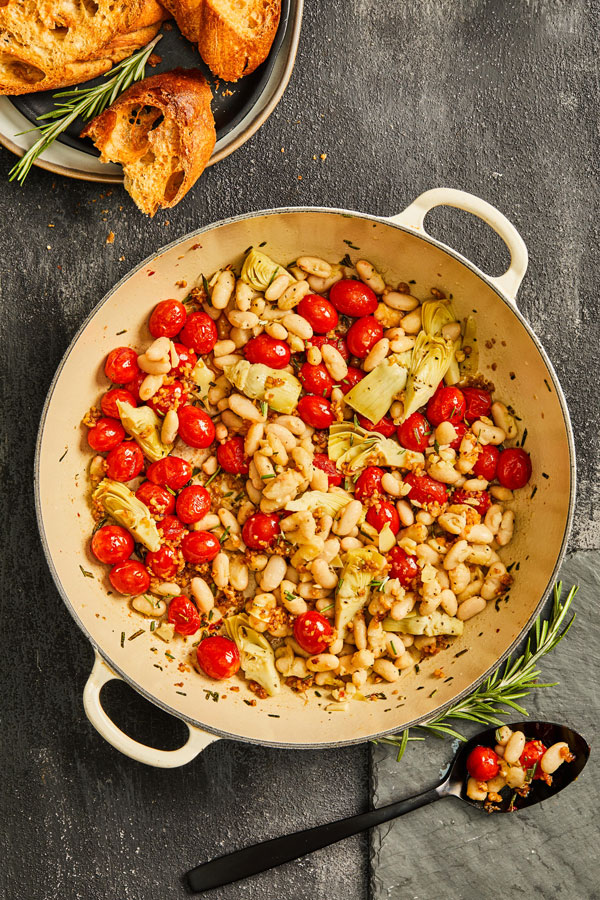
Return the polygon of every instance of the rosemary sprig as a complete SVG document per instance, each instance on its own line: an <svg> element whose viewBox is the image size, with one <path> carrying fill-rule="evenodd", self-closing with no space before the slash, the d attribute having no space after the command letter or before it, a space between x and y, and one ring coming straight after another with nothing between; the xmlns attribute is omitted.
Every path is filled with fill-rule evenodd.
<svg viewBox="0 0 600 900"><path fill-rule="evenodd" d="M53 95L56 102L55 108L39 116L38 121L46 120L39 127L40 136L13 167L9 173L9 181L16 180L22 185L35 161L70 125L79 116L87 120L99 114L117 98L127 88L144 77L146 64L161 35L159 35L147 45L104 74L105 82L94 87L81 89L77 87L59 92Z"/></svg>
<svg viewBox="0 0 600 900"><path fill-rule="evenodd" d="M529 633L523 654L513 660L510 656L503 666L494 673L470 695L448 708L437 717L423 725L417 726L420 731L440 737L446 736L463 741L467 739L451 724L457 720L469 720L487 726L504 724L501 717L506 717L512 709L525 717L529 714L517 701L531 693L536 688L553 686L557 683L545 683L538 681L540 674L538 664L542 657L552 651L567 633L575 619L574 614L565 626L565 621L578 587L573 585L565 599L561 600L562 582L555 584L553 605L548 619L538 618ZM400 734L380 739L374 743L385 743L398 747L398 761L403 757L408 741L425 740L411 734L411 729L406 729Z"/></svg>

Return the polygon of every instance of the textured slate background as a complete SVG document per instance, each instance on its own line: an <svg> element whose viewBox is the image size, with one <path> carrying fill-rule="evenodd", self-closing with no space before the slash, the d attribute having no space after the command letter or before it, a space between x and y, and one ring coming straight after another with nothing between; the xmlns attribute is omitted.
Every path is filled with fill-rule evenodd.
<svg viewBox="0 0 600 900"><path fill-rule="evenodd" d="M384 215L398 212L422 190L444 184L469 190L496 204L519 228L531 252L530 269L518 301L555 362L571 407L579 453L579 501L571 548L587 549L599 546L597 357L598 205L597 111L598 3L584 0L405 0L401 4L376 0L308 1L298 62L285 98L264 128L235 155L209 171L179 207L146 222L123 192L33 171L22 189L5 181L14 158L0 148L1 336L5 362L0 399L4 529L1 602L6 641L0 659L3 699L1 816L4 823L0 893L15 900L118 898L122 900L161 900L184 895L177 879L182 869L219 851L368 807L369 748L293 753L219 742L180 772L153 772L122 757L95 734L83 716L81 694L92 660L91 650L61 605L39 548L32 504L31 477L36 424L52 374L80 321L116 280L156 248L193 228L232 214L271 206L305 204L341 206ZM367 896L437 898L449 867L464 859L470 877L453 881L451 897L497 897L489 880L480 891L477 866L493 866L506 840L512 848L515 833L486 819L476 827L441 807L432 822L422 810L374 842L380 868L370 887L367 840L359 837L286 868L218 892L219 900L241 897L292 900L327 897L361 900ZM594 825L583 778L542 820L531 818L536 835L506 883L523 896L594 898L597 859L576 851L557 854L563 829L583 838ZM555 662L571 687L558 708L547 698L541 708L590 721L594 712L591 686L585 695L576 685L597 672L597 640L584 628ZM428 218L428 228L495 274L506 264L506 250L488 228L458 212L438 211ZM106 702L132 734L160 746L177 746L182 728L120 686L112 686ZM427 783L449 751L429 748L417 767L414 747L401 772L376 754L375 801L413 791L421 777ZM596 595L589 589L580 606L580 627L593 616ZM455 835L442 855L426 850L434 827L436 849L443 833ZM412 833L410 846L392 835Z"/></svg>

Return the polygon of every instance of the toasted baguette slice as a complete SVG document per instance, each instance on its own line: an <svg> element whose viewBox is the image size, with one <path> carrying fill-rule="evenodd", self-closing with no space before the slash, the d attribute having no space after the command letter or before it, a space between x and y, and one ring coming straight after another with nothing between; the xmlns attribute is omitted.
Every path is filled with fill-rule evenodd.
<svg viewBox="0 0 600 900"><path fill-rule="evenodd" d="M174 16L181 31L190 40L198 44L200 54L213 73L224 80L233 82L254 71L267 57L277 32L281 10L281 0L164 0L164 4Z"/></svg>
<svg viewBox="0 0 600 900"><path fill-rule="evenodd" d="M152 217L158 209L174 207L195 183L207 164L215 144L216 134L211 107L212 93L201 71L176 69L144 79L130 87L107 109L84 128L81 136L91 138L100 151L102 162L117 162L123 165L125 187L141 210Z"/></svg>

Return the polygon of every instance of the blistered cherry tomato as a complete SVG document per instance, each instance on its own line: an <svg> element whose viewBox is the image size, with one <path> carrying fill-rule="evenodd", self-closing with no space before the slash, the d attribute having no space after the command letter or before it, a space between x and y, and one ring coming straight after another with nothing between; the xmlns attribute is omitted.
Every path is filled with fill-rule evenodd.
<svg viewBox="0 0 600 900"><path fill-rule="evenodd" d="M491 500L489 494L485 491L468 491L460 488L455 490L452 499L452 504L463 504L471 506L482 516L484 517L491 504Z"/></svg>
<svg viewBox="0 0 600 900"><path fill-rule="evenodd" d="M314 335L307 343L320 349L326 344L332 346L337 350L346 362L349 358L349 352L345 340L341 336L330 337L326 337L322 335Z"/></svg>
<svg viewBox="0 0 600 900"><path fill-rule="evenodd" d="M343 314L358 318L373 313L377 307L378 303L375 293L361 281L350 279L344 279L333 285L329 293L329 298L334 307Z"/></svg>
<svg viewBox="0 0 600 900"><path fill-rule="evenodd" d="M336 466L335 462L328 457L327 454L321 453L315 453L313 459L313 465L323 471L327 474L329 487L342 485L343 475L339 471Z"/></svg>
<svg viewBox="0 0 600 900"><path fill-rule="evenodd" d="M133 407L137 407L137 399L130 390L122 388L115 388L106 392L101 399L101 410L105 416L119 419L119 413L117 405L117 401L131 405Z"/></svg>
<svg viewBox="0 0 600 900"><path fill-rule="evenodd" d="M523 751L519 759L520 765L527 770L537 765L548 748L539 740L530 740L525 743ZM537 769L533 778L539 777Z"/></svg>
<svg viewBox="0 0 600 900"><path fill-rule="evenodd" d="M192 467L187 461L175 456L170 455L151 464L148 468L146 474L147 479L155 484L177 491L181 489L190 479L192 474Z"/></svg>
<svg viewBox="0 0 600 900"><path fill-rule="evenodd" d="M317 429L325 429L331 426L335 420L329 400L325 398L314 395L304 395L297 404L297 412L301 419L308 425Z"/></svg>
<svg viewBox="0 0 600 900"><path fill-rule="evenodd" d="M181 548L185 560L193 564L199 564L212 561L216 557L220 550L220 544L218 539L214 534L204 531L197 531L186 534L182 541Z"/></svg>
<svg viewBox="0 0 600 900"><path fill-rule="evenodd" d="M157 527L163 540L171 544L179 544L187 532L185 527L179 519L173 515L165 515L161 520L157 522Z"/></svg>
<svg viewBox="0 0 600 900"><path fill-rule="evenodd" d="M118 481L127 482L133 479L143 470L144 460L143 454L139 447L132 441L126 441L111 450L106 458L106 473L109 478Z"/></svg>
<svg viewBox="0 0 600 900"><path fill-rule="evenodd" d="M384 470L376 466L369 466L365 468L356 481L354 495L355 499L362 500L373 495L376 491L384 496L385 492L381 486L381 481L384 474Z"/></svg>
<svg viewBox="0 0 600 900"><path fill-rule="evenodd" d="M337 327L339 319L338 313L332 303L324 297L314 294L309 294L302 298L297 307L297 313L306 319L312 327L314 333L321 334L325 334Z"/></svg>
<svg viewBox="0 0 600 900"><path fill-rule="evenodd" d="M150 584L150 576L145 566L140 561L128 559L115 565L111 570L109 574L109 578L112 585L115 590L122 594L134 596L145 593L148 589Z"/></svg>
<svg viewBox="0 0 600 900"><path fill-rule="evenodd" d="M166 545L161 547L158 551L150 551L146 554L145 563L151 570L156 577L166 580L172 579L177 573L179 567L178 562L178 557L175 550L171 547Z"/></svg>
<svg viewBox="0 0 600 900"><path fill-rule="evenodd" d="M286 342L272 337L264 333L258 336L253 338L247 343L243 349L245 358L251 363L260 363L274 369L281 369L289 364L291 353L290 348Z"/></svg>
<svg viewBox="0 0 600 900"><path fill-rule="evenodd" d="M430 399L427 405L426 412L429 422L435 427L445 421L455 422L463 419L466 409L466 403L465 398L461 390L454 386L445 386L441 385Z"/></svg>
<svg viewBox="0 0 600 900"><path fill-rule="evenodd" d="M403 478L404 482L410 485L411 489L408 495L408 499L423 504L435 503L442 505L446 503L448 499L447 489L445 484L434 479L427 475L422 475L418 476L410 472Z"/></svg>
<svg viewBox="0 0 600 900"><path fill-rule="evenodd" d="M135 492L137 498L146 505L152 514L159 516L170 514L175 510L175 498L167 489L149 481L143 481Z"/></svg>
<svg viewBox="0 0 600 900"><path fill-rule="evenodd" d="M162 336L173 338L179 333L185 324L187 316L187 312L185 306L179 301L175 299L168 299L158 303L155 307L149 319L149 331L154 338L158 338Z"/></svg>
<svg viewBox="0 0 600 900"><path fill-rule="evenodd" d="M421 413L415 412L408 417L402 424L398 426L397 435L399 443L405 448L415 452L419 452L423 453L429 444L429 439L432 433L431 427L427 419Z"/></svg>
<svg viewBox="0 0 600 900"><path fill-rule="evenodd" d="M496 446L492 445L487 445L482 447L479 455L472 471L476 477L485 479L490 482L495 478L500 452Z"/></svg>
<svg viewBox="0 0 600 900"><path fill-rule="evenodd" d="M408 555L402 547L395 545L389 552L387 558L391 565L389 576L393 579L398 579L404 587L408 587L418 575L420 571L416 557Z"/></svg>
<svg viewBox="0 0 600 900"><path fill-rule="evenodd" d="M489 392L483 389L471 387L461 389L466 405L464 416L467 422L471 423L483 416L489 416L492 403L491 397Z"/></svg>
<svg viewBox="0 0 600 900"><path fill-rule="evenodd" d="M532 466L529 454L521 448L509 448L500 452L497 467L496 476L501 485L511 490L515 490L524 486L530 479L532 472Z"/></svg>
<svg viewBox="0 0 600 900"><path fill-rule="evenodd" d="M344 395L346 394L365 377L365 373L361 370L352 366L348 366L348 371L346 376L341 382L339 386L341 389Z"/></svg>
<svg viewBox="0 0 600 900"><path fill-rule="evenodd" d="M132 553L135 545L132 537L126 529L117 525L106 525L95 532L92 538L91 549L97 559L103 563L113 565L127 560Z"/></svg>
<svg viewBox="0 0 600 900"><path fill-rule="evenodd" d="M500 763L499 757L492 748L479 745L475 747L467 757L466 766L469 775L479 781L487 782L498 774Z"/></svg>
<svg viewBox="0 0 600 900"><path fill-rule="evenodd" d="M224 471L230 474L248 474L249 470L249 460L244 451L244 439L240 436L235 436L218 446L217 451L217 457L218 463Z"/></svg>
<svg viewBox="0 0 600 900"><path fill-rule="evenodd" d="M162 385L156 393L147 401L147 405L160 415L164 417L170 409L178 410L187 400L187 391L180 381L176 380L171 383Z"/></svg>
<svg viewBox="0 0 600 900"><path fill-rule="evenodd" d="M137 376L140 371L137 361L138 354L131 348L127 347L121 347L113 350L109 353L105 365L105 374L114 384L126 384L132 381Z"/></svg>
<svg viewBox="0 0 600 900"><path fill-rule="evenodd" d="M240 656L236 645L231 639L216 635L208 637L201 641L197 648L197 658L199 667L210 677L216 680L224 680L234 675L240 669Z"/></svg>
<svg viewBox="0 0 600 900"><path fill-rule="evenodd" d="M322 364L316 365L312 365L307 362L302 365L299 373L299 377L304 389L308 393L315 394L321 396L328 397L331 393L334 383L326 367Z"/></svg>
<svg viewBox="0 0 600 900"><path fill-rule="evenodd" d="M211 502L211 496L208 490L204 487L200 485L191 485L182 489L177 498L176 503L176 513L181 522L188 524L197 522L204 518L210 510Z"/></svg>
<svg viewBox="0 0 600 900"><path fill-rule="evenodd" d="M353 323L346 336L346 341L350 354L359 358L364 359L372 348L383 336L383 326L373 317L369 316L365 316Z"/></svg>
<svg viewBox="0 0 600 900"><path fill-rule="evenodd" d="M369 507L366 517L366 521L380 533L387 523L393 534L397 534L400 528L400 522L397 510L392 503L386 501L382 501Z"/></svg>
<svg viewBox="0 0 600 900"><path fill-rule="evenodd" d="M135 402L134 406L142 402L139 393L142 384L147 377L147 373L140 370L133 380L127 384L127 389L134 397Z"/></svg>
<svg viewBox="0 0 600 900"><path fill-rule="evenodd" d="M468 427L464 421L452 421L452 425L456 433L456 437L449 445L451 449L458 451L460 448L461 443L464 436L468 430Z"/></svg>
<svg viewBox="0 0 600 900"><path fill-rule="evenodd" d="M192 350L203 357L212 351L218 338L217 328L215 322L204 312L194 312L189 315L180 334L180 342Z"/></svg>
<svg viewBox="0 0 600 900"><path fill-rule="evenodd" d="M125 431L121 423L118 419L106 417L108 418L100 418L93 427L88 430L87 438L89 444L92 449L98 452L103 452L111 450L123 441L125 437Z"/></svg>
<svg viewBox="0 0 600 900"><path fill-rule="evenodd" d="M170 370L170 374L182 376L190 375L197 362L197 355L193 350L180 343L175 343L174 345L178 358L178 364Z"/></svg>
<svg viewBox="0 0 600 900"><path fill-rule="evenodd" d="M203 449L209 447L213 442L215 438L215 427L209 415L198 407L188 405L179 409L178 414L179 421L178 432L180 438L191 447Z"/></svg>
<svg viewBox="0 0 600 900"><path fill-rule="evenodd" d="M377 432L386 437L390 437L395 433L396 428L390 416L386 414L385 416L376 423L372 423L369 419L361 415L358 416L358 421L361 426L367 430Z"/></svg>
<svg viewBox="0 0 600 900"><path fill-rule="evenodd" d="M200 627L201 621L197 608L188 597L183 595L172 598L169 605L168 616L168 621L174 625L174 630L181 635L192 635L196 633Z"/></svg>
<svg viewBox="0 0 600 900"><path fill-rule="evenodd" d="M302 614L295 619L293 629L295 639L301 648L312 655L324 652L328 647L330 643L333 630L331 625L327 618L317 611L310 610Z"/></svg>
<svg viewBox="0 0 600 900"><path fill-rule="evenodd" d="M273 546L280 532L279 517L275 514L267 514L258 512L251 515L244 524L242 530L242 537L244 542L249 549L265 549Z"/></svg>

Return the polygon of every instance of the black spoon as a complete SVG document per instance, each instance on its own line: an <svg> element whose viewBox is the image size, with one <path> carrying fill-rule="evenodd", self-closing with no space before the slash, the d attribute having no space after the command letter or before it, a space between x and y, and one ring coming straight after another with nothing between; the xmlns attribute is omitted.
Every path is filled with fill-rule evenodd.
<svg viewBox="0 0 600 900"><path fill-rule="evenodd" d="M492 746L496 744L494 727L479 734L460 747L446 777L436 786L420 794L381 808L263 842L217 858L190 870L186 876L189 888L195 893L222 886L280 865L397 817L447 796L454 796L479 809L483 809L483 803L471 800L466 795L466 758L476 745ZM526 721L509 725L510 729L523 731L528 739L540 739L547 747L559 741L566 742L575 758L572 762L562 764L553 775L551 787L540 780L534 781L528 796L515 795L509 788L502 789L502 804L494 804L500 813L530 807L556 794L577 778L588 760L590 749L585 740L576 732L564 726L551 723Z"/></svg>

